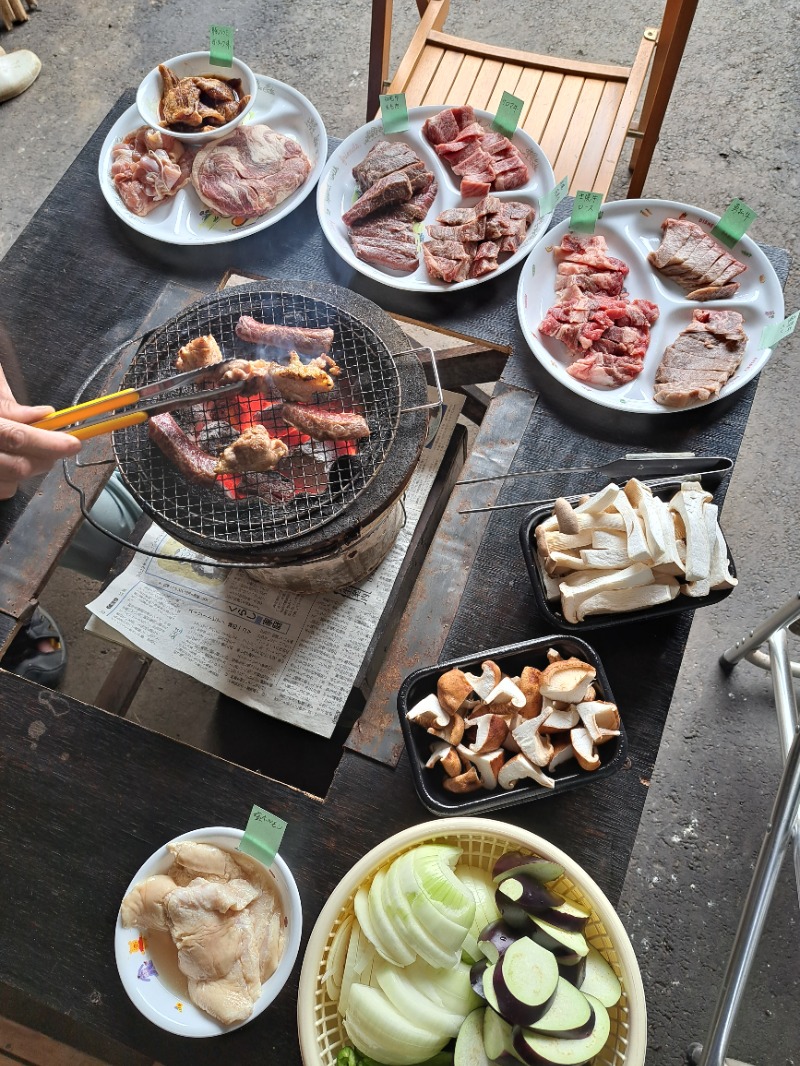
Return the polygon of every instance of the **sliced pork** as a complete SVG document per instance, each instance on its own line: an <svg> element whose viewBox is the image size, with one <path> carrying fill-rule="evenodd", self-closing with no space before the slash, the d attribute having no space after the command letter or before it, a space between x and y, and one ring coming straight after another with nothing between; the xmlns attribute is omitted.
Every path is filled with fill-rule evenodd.
<svg viewBox="0 0 800 1066"><path fill-rule="evenodd" d="M535 216L535 209L529 204L513 201L504 201L493 195L487 195L473 207L449 209L441 213L434 224L426 226L428 239L423 245L424 260L429 277L451 283L456 283L472 278L479 278L498 269L500 255L515 253L524 240L528 227Z"/></svg>
<svg viewBox="0 0 800 1066"><path fill-rule="evenodd" d="M681 408L716 397L741 363L748 340L743 328L744 318L738 311L698 309L693 312L692 322L665 351L656 373L654 401L665 406Z"/></svg>
<svg viewBox="0 0 800 1066"><path fill-rule="evenodd" d="M688 299L701 301L728 298L738 291L739 283L733 280L746 269L746 265L739 261L723 248L698 224L684 218L666 218L662 224L662 239L658 249L650 253L648 258L653 267L685 289Z"/></svg>
<svg viewBox="0 0 800 1066"><path fill-rule="evenodd" d="M212 142L199 150L194 162L191 177L194 188L202 201L219 216L248 219L260 217L275 207L305 182L311 170L311 164L297 141L273 130L265 125L241 125L229 136Z"/></svg>

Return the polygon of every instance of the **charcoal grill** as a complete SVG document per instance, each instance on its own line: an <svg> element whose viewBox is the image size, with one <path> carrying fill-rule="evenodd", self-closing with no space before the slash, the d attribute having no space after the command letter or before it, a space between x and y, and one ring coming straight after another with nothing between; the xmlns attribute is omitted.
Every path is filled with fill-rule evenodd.
<svg viewBox="0 0 800 1066"><path fill-rule="evenodd" d="M408 339L390 317L369 301L337 286L300 282L274 284L262 282L230 288L199 301L149 334L133 357L122 387L139 387L172 374L178 348L199 335L213 333L226 357L254 359L265 353L236 337L235 326L241 314L274 324L334 329L334 342L330 353L342 370L333 392L325 396L325 405L363 412L372 432L348 454L335 459L323 480L313 449L292 449L290 472L296 490L290 499L265 499L254 494L235 500L218 487L208 488L189 481L150 441L146 425L126 428L113 434L114 454L122 477L147 514L176 539L209 556L239 562L272 564L317 553L351 539L356 531L395 502L409 480L425 440L428 412L426 381L419 361L408 349ZM204 412L187 405L173 415L190 436L200 420L225 420L225 410ZM284 425L278 403L258 416L269 430ZM238 403L237 397L221 401L222 405Z"/></svg>

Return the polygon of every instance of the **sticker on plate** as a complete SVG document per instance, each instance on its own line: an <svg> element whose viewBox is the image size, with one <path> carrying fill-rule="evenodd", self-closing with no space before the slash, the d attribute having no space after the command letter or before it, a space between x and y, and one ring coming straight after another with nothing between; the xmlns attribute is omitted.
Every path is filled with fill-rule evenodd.
<svg viewBox="0 0 800 1066"><path fill-rule="evenodd" d="M732 201L719 221L711 231L711 235L719 240L731 249L741 238L758 214L741 200L737 198Z"/></svg>
<svg viewBox="0 0 800 1066"><path fill-rule="evenodd" d="M238 848L242 852L255 858L268 868L272 864L280 846L287 823L278 817L256 805L253 805L244 834Z"/></svg>
<svg viewBox="0 0 800 1066"><path fill-rule="evenodd" d="M569 224L570 229L592 234L599 216L603 198L601 193L582 191L577 191Z"/></svg>
<svg viewBox="0 0 800 1066"><path fill-rule="evenodd" d="M763 329L760 338L759 343L760 349L773 348L781 340L793 333L796 327L800 311L800 309L780 322L776 323L772 323Z"/></svg>
<svg viewBox="0 0 800 1066"><path fill-rule="evenodd" d="M210 25L210 64L218 66L231 67L233 58L234 27L222 25Z"/></svg>
<svg viewBox="0 0 800 1066"><path fill-rule="evenodd" d="M408 129L409 121L406 101L404 93L380 95L380 105L383 128L385 133L392 133L403 132Z"/></svg>
<svg viewBox="0 0 800 1066"><path fill-rule="evenodd" d="M491 128L496 132L500 133L509 138L513 135L517 127L525 105L523 100L514 96L510 92L504 91Z"/></svg>
<svg viewBox="0 0 800 1066"><path fill-rule="evenodd" d="M540 206L542 213L547 214L553 211L558 204L564 199L568 192L569 182L569 177L565 176L553 189L548 191L541 199Z"/></svg>

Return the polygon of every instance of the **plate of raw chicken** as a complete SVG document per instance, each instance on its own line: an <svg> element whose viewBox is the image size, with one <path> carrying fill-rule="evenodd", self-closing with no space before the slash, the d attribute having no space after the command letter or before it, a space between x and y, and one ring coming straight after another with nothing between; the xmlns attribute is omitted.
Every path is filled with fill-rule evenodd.
<svg viewBox="0 0 800 1066"><path fill-rule="evenodd" d="M548 372L570 390L604 407L650 414L675 412L706 405L739 390L763 368L772 352L760 344L763 328L782 319L784 312L782 287L766 255L747 234L730 249L712 233L720 218L702 209L669 201L644 199L606 203L591 235L572 230L569 219L556 227L532 251L521 272L517 299L520 324L532 352Z"/></svg>
<svg viewBox="0 0 800 1066"><path fill-rule="evenodd" d="M155 239L176 245L200 246L233 241L270 227L298 207L314 188L324 168L327 151L327 136L321 117L310 101L288 84L257 74L258 91L242 124L229 135L197 148L147 129L135 105L125 111L108 133L99 156L99 183L105 199L117 216L133 229Z"/></svg>
<svg viewBox="0 0 800 1066"><path fill-rule="evenodd" d="M379 118L365 125L343 140L326 165L317 189L317 208L322 229L335 251L356 270L383 284L412 291L439 292L469 287L494 278L519 262L544 234L553 214L542 210L542 198L555 187L553 171L542 150L528 134L518 128L510 139L492 129L493 114L472 108L432 105L409 109L409 127L403 132L386 134Z"/></svg>

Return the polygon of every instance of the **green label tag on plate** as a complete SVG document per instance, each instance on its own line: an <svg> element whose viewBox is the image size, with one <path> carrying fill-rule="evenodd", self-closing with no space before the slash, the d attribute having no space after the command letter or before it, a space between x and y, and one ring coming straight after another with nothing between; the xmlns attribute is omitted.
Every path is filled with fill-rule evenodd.
<svg viewBox="0 0 800 1066"><path fill-rule="evenodd" d="M711 231L711 235L731 249L738 242L744 234L757 215L749 206L739 199L734 199L716 225Z"/></svg>
<svg viewBox="0 0 800 1066"><path fill-rule="evenodd" d="M386 133L394 133L406 131L409 123L407 105L404 93L382 95L379 97L383 127Z"/></svg>
<svg viewBox="0 0 800 1066"><path fill-rule="evenodd" d="M232 67L233 52L234 30L233 26L211 25L210 30L210 64L227 67Z"/></svg>
<svg viewBox="0 0 800 1066"><path fill-rule="evenodd" d="M794 332L800 313L800 309L780 322L770 324L763 329L760 338L759 345L760 349L774 348L777 343Z"/></svg>
<svg viewBox="0 0 800 1066"><path fill-rule="evenodd" d="M506 91L504 91L491 129L510 138L517 128L525 105L523 100L514 96Z"/></svg>
<svg viewBox="0 0 800 1066"><path fill-rule="evenodd" d="M256 805L253 805L244 835L239 845L238 850L255 858L267 867L271 865L279 849L287 823L281 819Z"/></svg>
<svg viewBox="0 0 800 1066"><path fill-rule="evenodd" d="M569 228L580 232L593 233L599 216L603 198L601 193L582 191L578 191L575 197Z"/></svg>
<svg viewBox="0 0 800 1066"><path fill-rule="evenodd" d="M545 214L552 212L559 203L564 199L568 192L569 182L569 177L565 176L554 188L548 192L541 198L540 205L541 212Z"/></svg>

